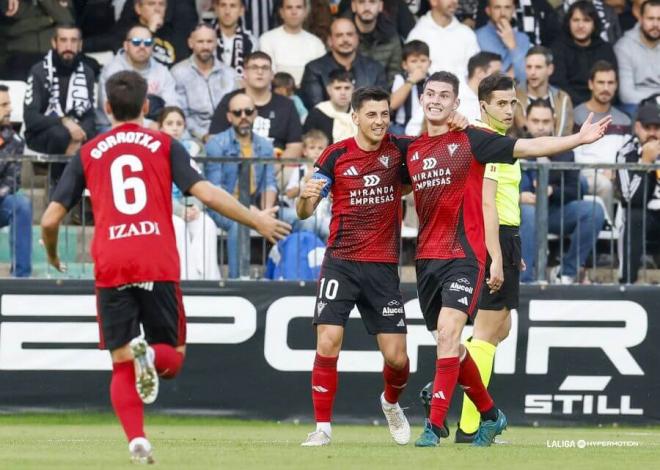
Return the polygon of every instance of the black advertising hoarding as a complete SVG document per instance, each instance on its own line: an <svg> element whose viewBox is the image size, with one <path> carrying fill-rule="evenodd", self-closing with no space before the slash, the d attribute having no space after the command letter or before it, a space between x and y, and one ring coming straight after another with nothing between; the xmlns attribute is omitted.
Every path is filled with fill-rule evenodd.
<svg viewBox="0 0 660 470"><path fill-rule="evenodd" d="M496 401L514 424L619 423L659 423L660 412L655 405L660 395L660 288L635 286L622 291L618 286L551 286L546 288L523 286L519 311L513 313L511 336L498 348L491 390ZM160 396L153 408L254 418L311 420L310 375L315 343L311 320L314 304L314 283L242 282L219 287L214 283L184 283L184 301L189 319L187 359L182 374L174 381L162 382ZM98 350L93 285L86 281L0 281L0 409L101 409L110 410L108 394L110 362L107 352ZM339 421L381 419L378 397L382 389L382 357L354 311L355 318L349 321L339 362L340 376L334 416ZM402 401L411 416L422 416L417 398L419 389L434 376L434 340L424 327L414 285L402 285L409 325L408 346L412 375ZM459 394L452 409L458 410Z"/></svg>

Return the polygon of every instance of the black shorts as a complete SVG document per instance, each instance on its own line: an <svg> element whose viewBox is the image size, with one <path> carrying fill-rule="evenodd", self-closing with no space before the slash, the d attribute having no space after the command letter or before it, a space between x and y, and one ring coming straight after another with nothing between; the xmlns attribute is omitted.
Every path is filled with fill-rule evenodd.
<svg viewBox="0 0 660 470"><path fill-rule="evenodd" d="M437 329L438 316L442 307L457 309L465 313L470 317L476 312L477 302L483 281L484 269L475 259L460 258L456 259L425 259L417 260L416 265L418 298L428 331L433 331Z"/></svg>
<svg viewBox="0 0 660 470"><path fill-rule="evenodd" d="M146 341L151 344L164 343L174 346L184 345L186 340L186 321L181 292L179 282L149 282L109 288L96 288L97 304L97 317L100 333L100 348L104 349L113 350L125 345L141 334L140 323L143 327Z"/></svg>
<svg viewBox="0 0 660 470"><path fill-rule="evenodd" d="M521 241L518 227L506 226L500 226L499 235L500 246L502 252L504 281L500 289L492 295L484 279L479 305L479 309L488 310L501 310L505 308L510 310L518 307L519 301L520 279L521 249ZM491 259L488 256L486 267L486 277L489 277Z"/></svg>
<svg viewBox="0 0 660 470"><path fill-rule="evenodd" d="M369 335L384 333L407 333L404 306L399 284L398 264L388 263L349 261L326 256L323 262L318 285L313 325L325 324L345 326L352 309L356 305Z"/></svg>

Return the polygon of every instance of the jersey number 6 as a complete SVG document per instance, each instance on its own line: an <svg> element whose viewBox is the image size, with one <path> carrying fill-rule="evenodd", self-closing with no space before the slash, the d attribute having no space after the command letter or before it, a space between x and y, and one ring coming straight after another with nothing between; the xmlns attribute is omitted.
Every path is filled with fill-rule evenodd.
<svg viewBox="0 0 660 470"><path fill-rule="evenodd" d="M143 165L139 158L134 155L126 154L115 159L111 165L110 170L113 199L115 206L119 212L128 215L133 215L138 213L146 206L147 200L147 195L145 183L142 179L136 176L130 176L124 179L124 168L128 167L131 172L135 173L143 170ZM127 196L128 191L133 191L133 202L129 202Z"/></svg>

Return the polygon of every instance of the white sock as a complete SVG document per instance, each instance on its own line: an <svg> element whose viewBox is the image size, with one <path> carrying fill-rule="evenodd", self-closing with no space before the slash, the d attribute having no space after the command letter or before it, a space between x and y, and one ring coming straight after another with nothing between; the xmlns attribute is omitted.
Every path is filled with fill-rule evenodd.
<svg viewBox="0 0 660 470"><path fill-rule="evenodd" d="M330 438L332 433L331 428L331 423L329 422L320 422L316 423L316 431L323 431Z"/></svg>

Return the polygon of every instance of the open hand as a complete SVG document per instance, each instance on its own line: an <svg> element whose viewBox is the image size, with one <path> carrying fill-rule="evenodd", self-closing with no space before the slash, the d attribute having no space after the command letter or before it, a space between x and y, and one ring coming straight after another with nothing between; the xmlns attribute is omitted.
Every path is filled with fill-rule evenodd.
<svg viewBox="0 0 660 470"><path fill-rule="evenodd" d="M275 218L275 215L279 208L276 206L260 211L256 216L257 220L255 225L258 232L271 243L275 243L285 237L290 233L292 228L290 225Z"/></svg>
<svg viewBox="0 0 660 470"><path fill-rule="evenodd" d="M612 121L612 116L608 115L595 123L592 122L593 118L593 113L590 113L586 120L581 127L579 132L580 142L582 144L590 144L600 139L604 135L607 128Z"/></svg>

